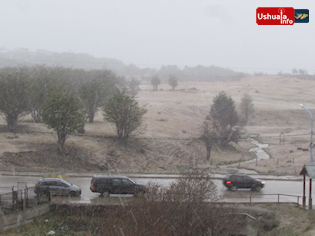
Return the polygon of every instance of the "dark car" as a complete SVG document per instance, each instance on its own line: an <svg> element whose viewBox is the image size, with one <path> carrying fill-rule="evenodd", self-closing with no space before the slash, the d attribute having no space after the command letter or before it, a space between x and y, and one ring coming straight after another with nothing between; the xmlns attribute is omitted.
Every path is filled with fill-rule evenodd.
<svg viewBox="0 0 315 236"><path fill-rule="evenodd" d="M68 182L60 178L42 178L36 182L34 191L38 196L51 194L53 195L57 195L62 196L60 195L76 196L80 196L81 194L81 188Z"/></svg>
<svg viewBox="0 0 315 236"><path fill-rule="evenodd" d="M139 184L135 182L127 177L123 176L114 176L101 175L97 176L94 176L91 181L90 190L93 192L100 193L102 196L105 192L108 197L111 194L133 194L136 196L140 194L144 194L147 190L147 188L145 185Z"/></svg>
<svg viewBox="0 0 315 236"><path fill-rule="evenodd" d="M224 186L228 188L230 190L236 190L240 188L250 189L254 191L258 191L265 186L265 182L261 181L262 180L255 179L245 174L231 174L224 177L223 182Z"/></svg>

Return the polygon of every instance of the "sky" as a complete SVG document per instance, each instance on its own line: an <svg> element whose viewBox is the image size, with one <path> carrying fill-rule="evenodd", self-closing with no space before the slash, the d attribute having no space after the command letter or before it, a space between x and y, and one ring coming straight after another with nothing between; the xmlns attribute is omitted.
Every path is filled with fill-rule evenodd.
<svg viewBox="0 0 315 236"><path fill-rule="evenodd" d="M306 70L310 74L315 74L315 20L315 0L161 0L0 0L0 47L9 50L20 48L25 48L32 51L43 50L58 52L86 53L96 57L101 57L117 59L126 64L132 64L142 68L147 67L158 68L164 65L191 66L217 66L250 73L259 72L270 73L287 72L291 73L293 68ZM256 11L257 7L292 7L296 9L310 9L310 23L301 24L272 26L256 25Z"/></svg>

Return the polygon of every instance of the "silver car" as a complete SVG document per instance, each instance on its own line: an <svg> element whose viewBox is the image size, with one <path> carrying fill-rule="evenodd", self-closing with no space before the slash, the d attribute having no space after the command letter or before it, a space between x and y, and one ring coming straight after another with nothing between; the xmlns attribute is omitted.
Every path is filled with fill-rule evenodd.
<svg viewBox="0 0 315 236"><path fill-rule="evenodd" d="M34 191L38 196L46 194L58 195L61 196L61 195L74 196L80 196L81 194L81 188L66 181L60 178L42 178L36 182Z"/></svg>

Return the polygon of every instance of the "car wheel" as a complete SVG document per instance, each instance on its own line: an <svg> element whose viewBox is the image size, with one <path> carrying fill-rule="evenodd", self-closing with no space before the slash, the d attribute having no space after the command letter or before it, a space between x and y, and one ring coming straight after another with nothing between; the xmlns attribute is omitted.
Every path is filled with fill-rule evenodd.
<svg viewBox="0 0 315 236"><path fill-rule="evenodd" d="M261 189L261 187L259 186L254 186L252 189L252 191L260 191Z"/></svg>
<svg viewBox="0 0 315 236"><path fill-rule="evenodd" d="M104 191L103 191L99 194L102 194L99 196L104 197L109 197L110 195L110 191L108 190Z"/></svg>
<svg viewBox="0 0 315 236"><path fill-rule="evenodd" d="M145 193L144 191L139 191L134 193L134 197L143 197Z"/></svg>
<svg viewBox="0 0 315 236"><path fill-rule="evenodd" d="M237 191L238 189L238 187L237 186L233 186L229 189L232 191Z"/></svg>
<svg viewBox="0 0 315 236"><path fill-rule="evenodd" d="M70 198L71 197L73 197L77 196L76 192L72 191L69 193Z"/></svg>

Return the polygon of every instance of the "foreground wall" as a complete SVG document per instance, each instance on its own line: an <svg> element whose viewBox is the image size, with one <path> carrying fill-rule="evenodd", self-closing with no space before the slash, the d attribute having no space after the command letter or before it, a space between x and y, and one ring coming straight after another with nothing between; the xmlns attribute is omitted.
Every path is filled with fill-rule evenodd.
<svg viewBox="0 0 315 236"><path fill-rule="evenodd" d="M4 215L0 213L0 232L11 228L17 227L26 223L29 223L31 219L40 216L49 212L50 210L50 204L46 204L38 205L38 206L21 211L17 213L13 213L8 215Z"/></svg>

